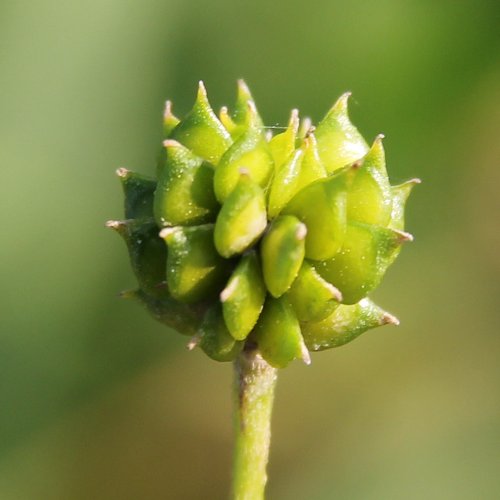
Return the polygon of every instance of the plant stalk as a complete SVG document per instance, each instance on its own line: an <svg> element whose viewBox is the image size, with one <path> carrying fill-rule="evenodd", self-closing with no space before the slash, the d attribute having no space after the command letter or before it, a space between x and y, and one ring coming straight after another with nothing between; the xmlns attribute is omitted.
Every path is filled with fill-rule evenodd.
<svg viewBox="0 0 500 500"><path fill-rule="evenodd" d="M269 454L271 431L271 417L275 386L277 378L277 370L269 365L260 355L256 349L243 351L234 363L234 421L235 443L232 500L264 500L264 492L267 479L266 471Z"/></svg>

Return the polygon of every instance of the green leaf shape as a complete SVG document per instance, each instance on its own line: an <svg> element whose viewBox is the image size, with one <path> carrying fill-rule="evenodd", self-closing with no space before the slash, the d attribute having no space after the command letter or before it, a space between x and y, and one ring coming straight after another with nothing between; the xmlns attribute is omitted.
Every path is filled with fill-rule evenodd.
<svg viewBox="0 0 500 500"><path fill-rule="evenodd" d="M222 306L223 316L230 334L237 340L244 340L255 326L263 307L267 291L263 279L258 257L256 251L251 251L245 255L243 255L239 263L233 272L226 286L220 295Z"/></svg>
<svg viewBox="0 0 500 500"><path fill-rule="evenodd" d="M180 122L179 118L174 115L172 111L172 105L171 101L167 100L165 104L163 119L163 128L164 138L168 138L174 129Z"/></svg>
<svg viewBox="0 0 500 500"><path fill-rule="evenodd" d="M224 152L228 149L232 142L230 135L219 120L213 111L209 103L204 85L200 81L197 97L194 106L190 112L173 130L170 135L172 139L176 140L192 151L195 155L200 157L215 165L217 164Z"/></svg>
<svg viewBox="0 0 500 500"><path fill-rule="evenodd" d="M311 351L318 351L341 346L353 340L360 335L370 329L387 324L398 325L399 321L395 317L384 311L369 299L365 298L358 303L353 305L341 305L335 309L333 313L323 320L318 322L310 322L302 325L302 334L307 348Z"/></svg>
<svg viewBox="0 0 500 500"><path fill-rule="evenodd" d="M291 199L306 186L319 179L326 177L326 172L321 164L320 160L317 153L316 141L313 134L305 138L300 148L294 151L287 161L277 168L274 175L269 193L268 210L268 215L270 219L276 217Z"/></svg>
<svg viewBox="0 0 500 500"><path fill-rule="evenodd" d="M287 129L283 132L274 136L269 143L270 150L274 163L277 168L284 164L294 152L299 124L298 109L293 109L288 124Z"/></svg>
<svg viewBox="0 0 500 500"><path fill-rule="evenodd" d="M159 173L158 183L154 197L154 210L156 222L160 227L181 225L186 226L203 224L214 220L216 216L219 206L211 189L214 173L212 166L194 154L177 141L171 140L165 140L164 145L167 152L165 164Z"/></svg>
<svg viewBox="0 0 500 500"><path fill-rule="evenodd" d="M363 157L368 150L367 144L357 129L351 122L348 115L348 108L347 104L350 93L345 93L340 97L317 127L315 133L318 143L318 149L320 158L328 173L331 173Z"/></svg>
<svg viewBox="0 0 500 500"><path fill-rule="evenodd" d="M121 297L126 299L130 298L137 301L146 308L153 318L170 328L183 335L192 336L197 333L203 316L204 310L198 306L189 305L178 301L174 299L167 294L164 294L160 297L150 295L140 289L130 291L122 292Z"/></svg>
<svg viewBox="0 0 500 500"><path fill-rule="evenodd" d="M261 251L262 267L264 281L268 290L273 297L277 298L284 294L290 287L297 275L304 259L305 251L305 240L307 232L306 226L295 216L287 215L276 217L269 229L262 239L260 251Z"/></svg>
<svg viewBox="0 0 500 500"><path fill-rule="evenodd" d="M342 296L339 290L322 278L311 263L304 261L295 280L286 294L286 299L291 303L299 321L303 322L316 321L320 321L330 315L338 306L342 300Z"/></svg>
<svg viewBox="0 0 500 500"><path fill-rule="evenodd" d="M221 305L217 303L207 310L199 330L199 334L201 338L199 345L204 352L211 358L217 361L226 362L234 360L241 351L243 347L243 342L236 341L231 335L226 325L222 312Z"/></svg>
<svg viewBox="0 0 500 500"><path fill-rule="evenodd" d="M276 299L268 296L263 310L251 338L256 341L260 352L263 358L272 366L278 368L285 368L293 359L303 359L308 365L310 362L310 358L302 337L300 326L292 307L284 298Z"/></svg>
<svg viewBox="0 0 500 500"><path fill-rule="evenodd" d="M266 228L267 223L265 197L264 192L259 185L255 183L244 169L240 174L238 183L228 198L224 202L216 220L214 238L215 246L220 255L227 258L237 254L241 254L255 243Z"/></svg>
<svg viewBox="0 0 500 500"><path fill-rule="evenodd" d="M213 242L214 227L212 223L198 226L166 228L160 232L160 237L165 240L168 247L167 269L166 274L169 293L176 299L182 302L193 303L207 298L217 293L222 287L230 272L230 263L219 256L215 248Z"/></svg>
<svg viewBox="0 0 500 500"><path fill-rule="evenodd" d="M392 198L392 208L389 228L403 231L405 224L404 215L406 202L413 188L417 185L421 183L420 179L413 179L391 188Z"/></svg>
<svg viewBox="0 0 500 500"><path fill-rule="evenodd" d="M403 242L412 240L412 236L404 232L377 226L354 222L348 222L347 230L342 248L332 259L320 262L315 262L315 267L321 276L340 290L345 304L354 304L360 300L377 287L390 264L392 263L400 247Z"/></svg>
<svg viewBox="0 0 500 500"><path fill-rule="evenodd" d="M119 168L116 172L121 182L124 195L124 204L125 218L130 219L149 218L153 217L153 206L154 192L156 188L156 181L140 174L131 171L124 168Z"/></svg>
<svg viewBox="0 0 500 500"><path fill-rule="evenodd" d="M393 198L385 166L385 156L382 141L383 136L379 135L364 158L354 164L351 170L352 174L349 182L347 208L347 220L386 226L390 220L393 202Z"/></svg>
<svg viewBox="0 0 500 500"><path fill-rule="evenodd" d="M346 168L325 179L321 179L310 184L294 196L282 211L280 215L294 215L307 225L307 235L305 245L305 256L310 259L317 260L329 259L335 255L342 246L346 230L347 179L350 169Z"/></svg>
<svg viewBox="0 0 500 500"><path fill-rule="evenodd" d="M153 219L130 219L122 221L108 221L105 225L120 234L125 241L128 249L131 266L141 289L145 292L155 297L166 295L165 284L166 278L165 269L167 257L167 250L163 241L159 238L157 227Z"/></svg>
<svg viewBox="0 0 500 500"><path fill-rule="evenodd" d="M222 157L215 171L214 180L214 189L217 200L221 203L225 201L235 188L240 176L240 170L243 168L247 170L255 182L265 189L267 188L274 169L274 164L269 149L269 147L262 133L258 128L251 127L246 130L226 152Z"/></svg>

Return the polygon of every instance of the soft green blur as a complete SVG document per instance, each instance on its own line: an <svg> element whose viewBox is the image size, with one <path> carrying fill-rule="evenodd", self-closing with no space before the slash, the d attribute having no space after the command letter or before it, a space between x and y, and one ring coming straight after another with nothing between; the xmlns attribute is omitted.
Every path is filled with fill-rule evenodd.
<svg viewBox="0 0 500 500"><path fill-rule="evenodd" d="M2 228L0 251L0 494L2 500L88 500L224 499L228 490L231 458L231 367L184 350L186 338L167 331L136 304L117 298L117 291L135 286L123 242L103 225L106 219L121 217L122 192L113 170L121 166L152 174L160 143L163 100L174 99L174 112L183 115L194 100L198 79L204 79L214 108L234 100L236 78L245 77L267 124L285 125L292 106L317 121L342 92L352 89L351 117L369 141L383 131L392 184L418 175L425 183L416 188L408 204L407 228L417 239L403 250L374 299L401 319L401 327L377 329L345 347L316 354L310 367L297 362L280 373L274 417L268 498L274 500L492 499L500 497L500 257L500 140L500 38L498 28L500 4L493 0L268 1L94 0L83 2L52 0L3 0L0 4L0 201Z"/></svg>

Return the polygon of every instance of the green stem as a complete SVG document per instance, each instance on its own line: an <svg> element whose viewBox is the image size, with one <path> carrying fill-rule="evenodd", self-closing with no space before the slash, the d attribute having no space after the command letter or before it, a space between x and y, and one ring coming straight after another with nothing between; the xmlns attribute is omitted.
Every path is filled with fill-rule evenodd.
<svg viewBox="0 0 500 500"><path fill-rule="evenodd" d="M256 350L244 350L235 362L234 405L235 447L233 478L233 500L262 500L267 479L266 468L269 454L271 417L275 386L277 377L277 370L264 361Z"/></svg>

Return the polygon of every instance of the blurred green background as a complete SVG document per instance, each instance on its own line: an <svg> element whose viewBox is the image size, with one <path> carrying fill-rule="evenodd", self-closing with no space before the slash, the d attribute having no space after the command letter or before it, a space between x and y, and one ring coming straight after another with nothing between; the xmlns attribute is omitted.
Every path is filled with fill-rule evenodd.
<svg viewBox="0 0 500 500"><path fill-rule="evenodd" d="M409 201L407 227L417 239L406 247L374 298L403 321L400 327L378 329L343 348L314 355L311 368L297 362L281 373L274 416L268 499L500 499L500 306L500 191L500 5L497 0L262 1L92 0L81 2L54 0L1 0L0 5L0 133L2 229L0 251L0 492L1 500L87 500L225 499L231 464L231 366L209 361L201 352L187 353L182 339L153 321L138 305L117 299L117 291L135 286L123 244L117 236L103 227L105 219L121 217L122 192L113 170L121 166L152 174L161 138L161 116L164 99L173 98L175 112L182 115L191 107L199 78L205 81L213 107L233 103L236 78L244 77L252 89L262 115L269 124L285 124L292 106L317 121L342 92L352 89L351 117L369 141L384 131L389 171L394 184L415 176L424 179Z"/></svg>

